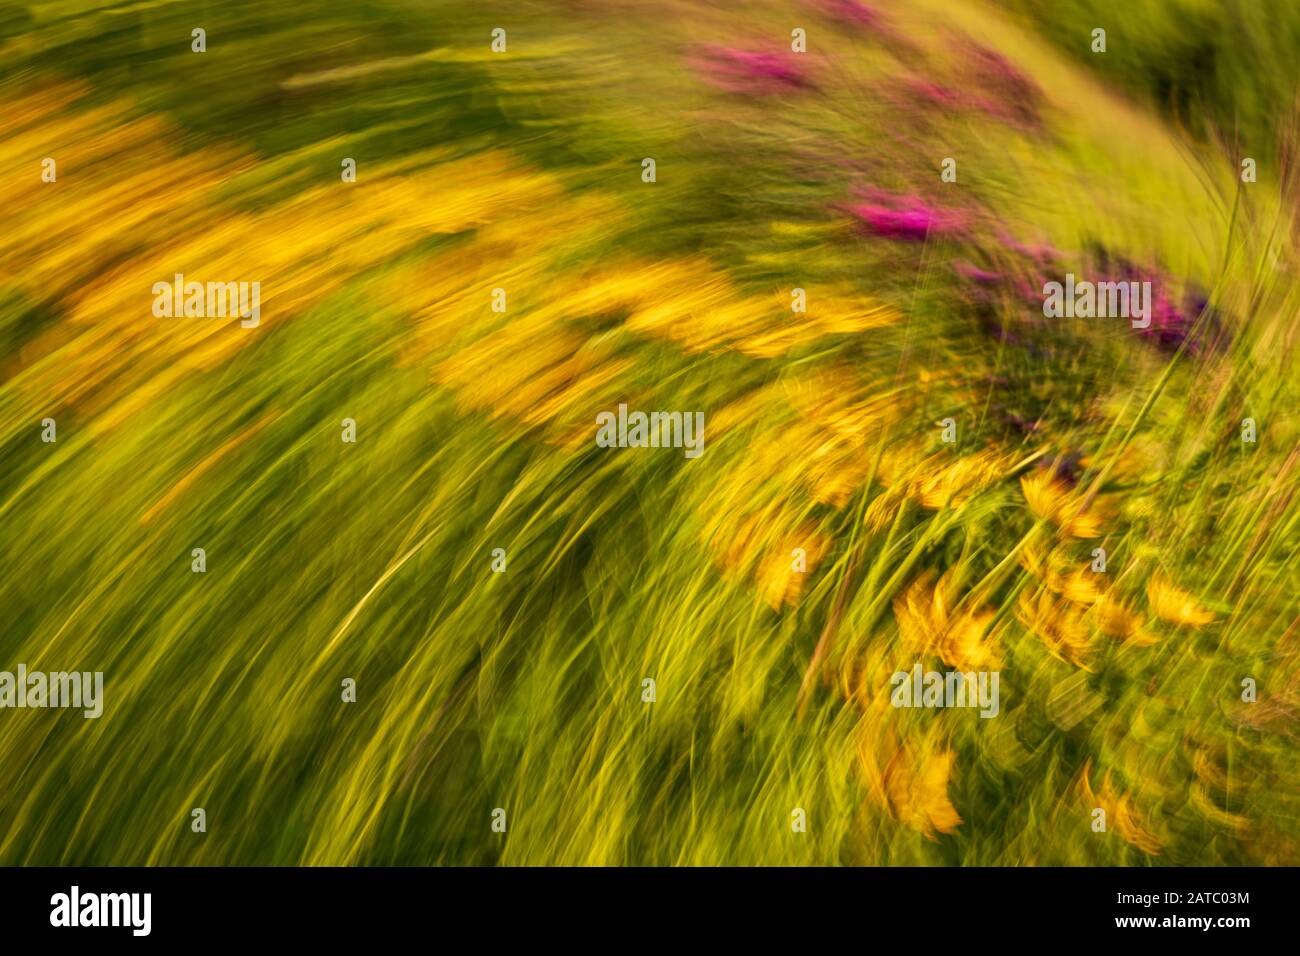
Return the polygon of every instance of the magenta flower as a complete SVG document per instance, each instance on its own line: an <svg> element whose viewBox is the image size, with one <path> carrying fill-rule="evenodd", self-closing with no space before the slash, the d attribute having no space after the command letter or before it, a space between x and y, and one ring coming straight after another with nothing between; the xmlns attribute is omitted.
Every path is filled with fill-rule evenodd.
<svg viewBox="0 0 1300 956"><path fill-rule="evenodd" d="M958 91L927 80L908 79L904 81L904 85L913 96L932 105L948 108L957 108L963 105L963 95Z"/></svg>
<svg viewBox="0 0 1300 956"><path fill-rule="evenodd" d="M822 15L888 46L895 55L907 56L919 51L912 40L891 25L889 16L877 7L857 0L818 0L816 5Z"/></svg>
<svg viewBox="0 0 1300 956"><path fill-rule="evenodd" d="M932 235L950 234L960 231L964 224L964 217L956 213L937 209L914 196L894 196L878 190L870 190L867 194L870 202L849 207L849 211L860 220L863 227L869 232L880 237L921 241Z"/></svg>
<svg viewBox="0 0 1300 956"><path fill-rule="evenodd" d="M1044 242L1033 245L1025 245L1006 232L1001 230L998 237L999 243L1004 247L1031 261L1041 267L1049 267L1049 271L1055 271L1054 267L1063 257L1063 253L1048 243Z"/></svg>
<svg viewBox="0 0 1300 956"><path fill-rule="evenodd" d="M1166 291L1166 284L1157 277L1150 277L1152 281L1151 321L1147 328L1139 330L1143 336L1154 339L1158 346L1174 351L1187 340L1195 323L1196 315L1190 315L1171 300ZM1199 344L1194 341L1189 344L1189 350L1196 352ZM1143 274L1142 279L1149 278Z"/></svg>
<svg viewBox="0 0 1300 956"><path fill-rule="evenodd" d="M962 65L949 79L948 85L926 78L911 76L901 79L901 87L912 103L938 108L948 112L960 110L981 112L998 120L1023 128L1033 128L1040 125L1038 108L1042 95L1037 85L999 54L977 45L967 44L960 48L966 57Z"/></svg>
<svg viewBox="0 0 1300 956"><path fill-rule="evenodd" d="M884 16L880 11L870 5L853 0L822 0L821 5L824 14L831 18L848 23L853 23L872 28L878 28L884 25Z"/></svg>
<svg viewBox="0 0 1300 956"><path fill-rule="evenodd" d="M976 43L967 43L966 49L975 79L983 85L1000 91L1025 102L1036 101L1041 97L1041 91L1036 83L1003 56L992 49Z"/></svg>
<svg viewBox="0 0 1300 956"><path fill-rule="evenodd" d="M1001 120L1024 127L1036 127L1040 124L1039 109L1043 96L1037 84L999 53L978 43L967 41L959 45L958 49L964 61L962 87L977 92L969 98L969 105Z"/></svg>
<svg viewBox="0 0 1300 956"><path fill-rule="evenodd" d="M964 261L953 262L953 269L959 275L981 284L995 284L1000 282L1005 278L1005 274L987 271Z"/></svg>
<svg viewBox="0 0 1300 956"><path fill-rule="evenodd" d="M696 66L714 85L734 93L768 93L813 87L803 67L794 54L758 51L750 51L718 46L709 46L704 49L703 56L697 58Z"/></svg>

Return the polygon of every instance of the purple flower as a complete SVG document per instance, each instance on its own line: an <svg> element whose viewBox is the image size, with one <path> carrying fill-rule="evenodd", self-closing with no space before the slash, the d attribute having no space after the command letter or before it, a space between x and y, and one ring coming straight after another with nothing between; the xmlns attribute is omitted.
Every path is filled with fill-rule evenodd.
<svg viewBox="0 0 1300 956"><path fill-rule="evenodd" d="M999 119L1024 126L1039 126L1039 106L1043 95L1037 84L996 51L974 42L968 42L961 45L968 64L966 71L968 84L992 95L971 96L969 105Z"/></svg>
<svg viewBox="0 0 1300 956"><path fill-rule="evenodd" d="M803 67L794 54L759 51L749 51L715 45L704 48L703 55L697 59L696 65L713 84L730 92L741 93L768 93L809 87L813 85L807 78Z"/></svg>
<svg viewBox="0 0 1300 956"><path fill-rule="evenodd" d="M1083 472L1082 462L1083 454L1079 451L1072 451L1066 454L1054 456L1050 455L1039 460L1037 465L1040 469L1048 471L1053 477L1063 480L1066 484L1072 486L1076 485Z"/></svg>
<svg viewBox="0 0 1300 956"><path fill-rule="evenodd" d="M963 96L959 91L927 80L909 79L904 81L905 88L916 97L936 106L947 108L959 108L963 103Z"/></svg>
<svg viewBox="0 0 1300 956"><path fill-rule="evenodd" d="M1166 349L1175 350L1187 340L1196 317L1190 316L1171 301L1166 292L1163 282L1153 282L1150 326L1140 331L1142 335L1155 339L1158 345ZM1196 343L1191 343L1191 350L1196 351Z"/></svg>
<svg viewBox="0 0 1300 956"><path fill-rule="evenodd" d="M1063 254L1048 243L1041 243L1030 246L1021 243L1008 233L1002 230L998 237L999 243L1006 248L1042 267L1052 267L1063 258Z"/></svg>
<svg viewBox="0 0 1300 956"><path fill-rule="evenodd" d="M981 284L995 284L1005 280L1005 274L987 271L963 261L953 262L953 269L959 275Z"/></svg>
<svg viewBox="0 0 1300 956"><path fill-rule="evenodd" d="M867 195L873 201L849 207L849 211L860 220L867 231L881 237L921 241L932 235L950 234L960 231L964 224L964 217L956 213L937 209L914 196L895 196L872 189Z"/></svg>
<svg viewBox="0 0 1300 956"><path fill-rule="evenodd" d="M884 25L884 16L876 8L856 0L822 0L821 5L823 11L828 17L849 23L854 23L873 28L878 28Z"/></svg>

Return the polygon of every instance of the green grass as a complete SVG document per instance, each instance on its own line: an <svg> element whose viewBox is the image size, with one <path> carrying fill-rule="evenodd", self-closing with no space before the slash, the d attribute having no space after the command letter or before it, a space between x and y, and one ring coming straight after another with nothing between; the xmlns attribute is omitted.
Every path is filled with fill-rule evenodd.
<svg viewBox="0 0 1300 956"><path fill-rule="evenodd" d="M91 721L70 710L0 709L0 864L542 864L1151 865L1296 863L1298 449L1293 198L1284 170L1261 148L1259 183L1239 184L1236 157L1203 132L1233 116L1262 138L1296 44L1245 14L1215 63L1256 64L1248 85L1124 46L1130 35L1175 52L1196 32L1172 4L1130 3L1108 28L1113 59L1099 65L1057 49L1086 8L1017 22L992 3L886 5L896 40L790 6L414 4L97 4L63 1L0 7L1 200L17 225L0 244L0 600L0 669L103 670L105 716ZM1203 290L1229 334L1218 349L1162 350L1118 320L1048 320L1008 282L982 300L954 261L1041 283L1008 239L1060 249L1056 270L1096 274L1099 248ZM908 601L938 588L948 620L981 615L1001 683L1001 714L889 707L889 675L917 663L948 670L953 652L918 646L907 630ZM902 92L905 78L976 90L959 39L995 48L1042 91L1041 123L1018 126L972 107L938 110ZM694 64L699 44L786 48L794 25L808 28L811 88L745 96L718 91ZM151 317L150 284L174 274L263 282L263 324ZM844 209L866 185L915 194L967 217L963 233L918 243L862 235ZM707 414L705 454L595 447L595 414L618 403ZM1100 543L1110 565L1099 586L1140 618L1150 642L1106 635L1086 603L1053 598L1046 623L1023 610L1056 584L1032 559L1083 571ZM1067 514L1035 515L1020 484L1052 456L1084 455ZM785 305L794 286L808 289L811 317L882 302L896 317L882 326L812 335ZM936 506L918 490L961 462L988 472ZM1169 621L1147 592L1165 581L1215 620ZM1087 647L1073 655L1043 635L1076 615ZM1058 530L1081 507L1101 515L1096 538ZM1175 83L1174 107L1128 98ZM808 574L784 574L792 547L809 550ZM39 184L43 156L59 158L59 182ZM958 158L958 183L939 183L942 157ZM189 29L207 29L209 53L189 52ZM508 54L487 49L495 25L508 28ZM506 316L488 310L495 286L510 294ZM357 158L358 183L339 181L344 156ZM1241 678L1258 681L1258 703L1241 701ZM644 156L657 158L658 182L640 181ZM58 420L58 442L40 441L44 417ZM54 106L32 97L80 83ZM959 424L955 446L939 440L945 417ZM1238 437L1246 416L1260 426L1255 445ZM793 808L807 810L808 832L791 832ZM1095 807L1108 809L1108 832L1090 829ZM340 441L342 419L357 421L357 443Z"/></svg>

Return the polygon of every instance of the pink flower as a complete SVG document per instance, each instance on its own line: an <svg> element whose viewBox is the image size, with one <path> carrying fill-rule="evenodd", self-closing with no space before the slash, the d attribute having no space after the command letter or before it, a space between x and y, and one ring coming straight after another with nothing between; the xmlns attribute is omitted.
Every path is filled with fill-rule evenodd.
<svg viewBox="0 0 1300 956"><path fill-rule="evenodd" d="M1000 91L1008 95L1024 101L1036 101L1041 95L1039 88L1035 82L1019 70L1003 56L990 48L973 42L965 44L965 48L975 80L983 85Z"/></svg>
<svg viewBox="0 0 1300 956"><path fill-rule="evenodd" d="M925 80L909 79L904 81L904 85L912 95L933 105L948 108L957 108L963 104L963 96L959 91Z"/></svg>
<svg viewBox="0 0 1300 956"><path fill-rule="evenodd" d="M911 98L923 104L948 110L974 110L1022 128L1031 128L1040 125L1038 110L1041 94L1038 86L998 53L973 44L966 44L959 49L967 56L963 66L949 78L952 85L944 85L929 79L910 77L901 80L902 87Z"/></svg>
<svg viewBox="0 0 1300 956"><path fill-rule="evenodd" d="M695 64L713 84L730 92L741 93L767 93L812 87L803 67L794 54L758 51L750 51L718 46L708 46Z"/></svg>
<svg viewBox="0 0 1300 956"><path fill-rule="evenodd" d="M1040 243L1030 246L1021 243L1008 233L1003 231L999 233L998 240L1001 245L1040 266L1047 267L1052 267L1063 258L1063 254L1048 243Z"/></svg>
<svg viewBox="0 0 1300 956"><path fill-rule="evenodd" d="M935 209L916 196L894 196L878 190L869 190L867 196L871 202L849 207L849 211L860 220L866 230L880 237L922 241L931 235L950 234L961 230L965 218L956 213Z"/></svg>
<svg viewBox="0 0 1300 956"><path fill-rule="evenodd" d="M918 52L914 42L891 25L889 16L875 6L856 0L818 0L816 5L823 16L858 31L887 46L896 55L908 55Z"/></svg>
<svg viewBox="0 0 1300 956"><path fill-rule="evenodd" d="M1005 274L987 271L963 261L953 262L953 269L960 275L973 281L983 284L994 284L1000 282L1005 278Z"/></svg>
<svg viewBox="0 0 1300 956"><path fill-rule="evenodd" d="M1148 327L1140 330L1141 335L1155 339L1157 345L1174 351L1186 341L1195 323L1196 315L1190 315L1172 301L1166 292L1167 282L1160 281L1159 277L1142 275L1140 279L1152 279L1152 297L1150 323ZM1194 341L1188 345L1191 351L1196 352L1198 343Z"/></svg>
<svg viewBox="0 0 1300 956"><path fill-rule="evenodd" d="M963 41L956 47L962 64L960 71L962 88L972 91L967 104L998 119L1023 127L1036 127L1040 125L1039 107L1043 97L1040 89L1034 81L998 52L972 41Z"/></svg>
<svg viewBox="0 0 1300 956"><path fill-rule="evenodd" d="M821 6L825 14L829 17L849 23L854 23L873 28L878 28L884 25L884 17L877 9L857 0L822 0Z"/></svg>

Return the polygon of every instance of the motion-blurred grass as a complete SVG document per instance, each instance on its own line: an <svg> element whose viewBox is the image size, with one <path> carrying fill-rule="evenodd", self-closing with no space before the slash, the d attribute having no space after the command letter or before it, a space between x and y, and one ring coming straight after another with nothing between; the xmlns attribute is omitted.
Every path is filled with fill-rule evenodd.
<svg viewBox="0 0 1300 956"><path fill-rule="evenodd" d="M1300 862L1297 774L1298 403L1292 141L1267 104L1292 82L1254 28L1229 53L1264 73L1250 88L1207 80L1175 112L1138 94L1162 67L1122 38L1186 45L1198 31L1170 2L1106 11L1111 60L1093 62L1060 49L1066 33L1085 49L1095 17L1078 5L917 2L460 4L395 0L138 4L56 0L0 5L0 338L0 522L7 572L0 581L0 669L104 670L104 717L59 710L0 710L0 862L118 864L1267 864ZM1153 273L1180 303L1157 338L1115 320L1044 319L1041 281L1120 268ZM932 669L1001 670L1001 714L890 708L887 678L919 661ZM705 454L595 447L595 415L617 405L707 413ZM179 272L200 280L262 282L262 322L153 318L151 284ZM887 234L870 217L895 196L936 212L922 241ZM1240 113L1250 134L1232 145L1184 120L1189 109L1218 130ZM1259 182L1239 182L1241 156L1258 160ZM807 30L808 54L789 54L792 28ZM1104 577L1086 571L1097 545L1109 555ZM942 158L957 158L958 183L940 182ZM792 288L808 290L808 312L790 312ZM1245 417L1260 423L1257 444L1239 440ZM939 421L952 417L960 441L942 444ZM507 53L489 50L492 28L507 29ZM808 833L791 832L792 808L808 811ZM357 159L358 182L340 181L342 158ZM207 53L190 52L192 28L207 30ZM45 156L58 160L58 182L40 182ZM490 311L495 287L507 289L508 313ZM808 574L790 571L793 549L807 551ZM57 419L58 442L40 442L45 417ZM207 833L190 830L193 807L207 810ZM1092 832L1093 808L1107 809L1108 833Z"/></svg>

